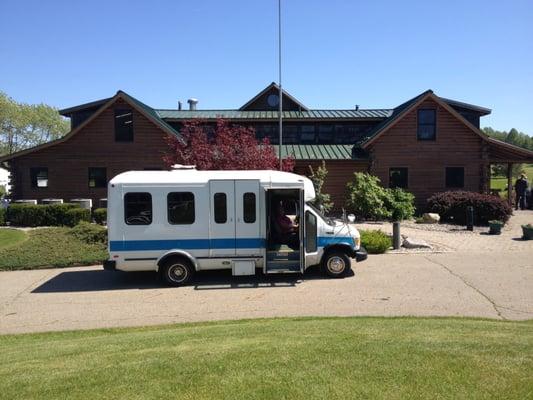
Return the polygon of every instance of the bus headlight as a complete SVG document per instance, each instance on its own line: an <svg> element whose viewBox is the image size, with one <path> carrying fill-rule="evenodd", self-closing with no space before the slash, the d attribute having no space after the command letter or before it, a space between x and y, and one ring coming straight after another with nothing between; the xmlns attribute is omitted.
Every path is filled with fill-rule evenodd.
<svg viewBox="0 0 533 400"><path fill-rule="evenodd" d="M362 238L358 237L354 239L355 244L356 248L359 248L361 243L361 239Z"/></svg>

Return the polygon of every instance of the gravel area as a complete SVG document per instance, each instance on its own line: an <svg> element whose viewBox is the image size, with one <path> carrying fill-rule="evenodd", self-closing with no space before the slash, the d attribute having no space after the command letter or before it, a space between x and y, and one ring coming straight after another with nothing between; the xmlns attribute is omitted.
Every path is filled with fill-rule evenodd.
<svg viewBox="0 0 533 400"><path fill-rule="evenodd" d="M533 250L533 241L523 241L521 225L533 223L533 210L515 211L515 212L507 224L503 227L501 235L488 235L488 227L474 227L474 231L469 231L463 226L444 224L417 224L413 221L402 222L400 228L400 235L423 240L432 246L432 249L403 249L390 252L401 253L424 253L464 251L510 251ZM366 230L380 230L387 233L392 234L392 222L368 222L354 224L355 228Z"/></svg>

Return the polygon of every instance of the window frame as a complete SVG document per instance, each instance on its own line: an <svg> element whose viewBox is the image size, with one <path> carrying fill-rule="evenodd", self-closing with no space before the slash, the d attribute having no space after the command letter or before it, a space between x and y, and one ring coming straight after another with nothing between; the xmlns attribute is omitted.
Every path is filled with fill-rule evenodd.
<svg viewBox="0 0 533 400"><path fill-rule="evenodd" d="M404 189L408 189L409 187L409 168L407 167L390 167L389 170L389 183L388 187L392 189L397 188ZM391 173L394 171L405 171L405 186L392 186L392 184Z"/></svg>
<svg viewBox="0 0 533 400"><path fill-rule="evenodd" d="M247 192L243 193L243 222L247 224L251 224L256 223L257 219L257 197L255 193L253 192ZM249 220L247 219L246 204L247 206L246 198L247 195L252 195L253 197L253 220Z"/></svg>
<svg viewBox="0 0 533 400"><path fill-rule="evenodd" d="M437 110L433 108L422 108L417 110L417 140L420 141L436 141L437 131ZM420 120L421 120L420 115L421 112L426 112L430 110L433 114L434 118L434 122L432 123L421 123ZM420 136L421 126L425 127L429 126L433 126L433 132L432 137L428 138L425 138Z"/></svg>
<svg viewBox="0 0 533 400"><path fill-rule="evenodd" d="M153 220L153 198L151 193L149 192L128 192L124 194L123 202L124 214L124 221L126 225L131 226L147 226L152 224ZM150 202L150 218L149 223L132 223L128 222L126 202L128 195L133 194L134 194L136 195L141 194L146 194L149 196Z"/></svg>
<svg viewBox="0 0 533 400"><path fill-rule="evenodd" d="M108 184L107 175L107 168L105 167L88 167L88 186L90 189L107 188L107 182ZM95 179L95 186L91 186L91 170L96 171L94 170L98 170L102 171L102 169L104 174L103 176L105 183L102 185L97 185Z"/></svg>
<svg viewBox="0 0 533 400"><path fill-rule="evenodd" d="M195 195L193 192L189 191L184 191L176 192L178 191L174 191L172 192L168 192L166 198L166 200L167 222L171 225L191 225L195 223L196 219ZM172 222L170 217L171 213L169 211L169 197L174 194L191 194L192 196L192 205L193 217L191 222Z"/></svg>
<svg viewBox="0 0 533 400"><path fill-rule="evenodd" d="M465 186L465 167L463 166L446 166L445 169L444 180L445 180L444 184L445 188L450 189L463 189ZM448 184L448 171L453 169L456 170L462 170L462 185L460 186L452 186Z"/></svg>
<svg viewBox="0 0 533 400"><path fill-rule="evenodd" d="M223 192L216 192L213 196L213 219L216 224L223 224L227 223L228 219L227 193ZM217 216L219 216L217 212L219 206L223 206L221 205L223 204L217 205L217 198L222 198L223 202L224 208L223 207L224 213L220 216L224 217L221 219L217 219Z"/></svg>
<svg viewBox="0 0 533 400"><path fill-rule="evenodd" d="M124 143L129 143L134 142L134 114L132 108L114 108L114 136L115 142ZM125 124L121 126L117 123L118 119L117 115L125 114L127 113L131 114L131 123L128 134L128 136L126 139L124 132L119 133L119 128L124 128Z"/></svg>
<svg viewBox="0 0 533 400"><path fill-rule="evenodd" d="M30 184L32 189L45 189L49 187L49 172L48 167L30 167ZM38 183L39 180L38 177L40 171L45 171L46 173L46 186L39 186Z"/></svg>

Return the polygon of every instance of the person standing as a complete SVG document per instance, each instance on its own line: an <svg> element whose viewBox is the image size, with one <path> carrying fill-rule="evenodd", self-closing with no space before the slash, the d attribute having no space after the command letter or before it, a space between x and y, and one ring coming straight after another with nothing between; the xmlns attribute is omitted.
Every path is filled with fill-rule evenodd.
<svg viewBox="0 0 533 400"><path fill-rule="evenodd" d="M514 186L516 195L516 202L515 207L517 211L519 206L522 211L526 208L526 193L528 186L528 182L525 173L522 173L516 181Z"/></svg>

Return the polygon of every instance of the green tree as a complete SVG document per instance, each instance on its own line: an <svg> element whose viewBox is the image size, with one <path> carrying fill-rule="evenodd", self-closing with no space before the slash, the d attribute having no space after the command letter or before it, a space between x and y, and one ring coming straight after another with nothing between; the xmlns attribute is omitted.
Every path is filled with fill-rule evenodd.
<svg viewBox="0 0 533 400"><path fill-rule="evenodd" d="M365 219L387 219L392 217L392 212L385 207L385 198L387 194L385 190L380 184L380 179L367 173L355 172L352 181L347 183L347 191L346 204L348 211L354 213L357 217Z"/></svg>
<svg viewBox="0 0 533 400"><path fill-rule="evenodd" d="M329 212L332 208L334 204L331 200L330 195L323 192L323 186L328 173L324 160L322 163L316 170L313 170L312 166L309 166L310 174L309 178L311 179L314 185L315 191L315 199L313 202L314 205L320 209L322 206L325 213Z"/></svg>
<svg viewBox="0 0 533 400"><path fill-rule="evenodd" d="M17 102L2 92L0 92L0 155L9 154L53 140L57 139L66 134L69 130L69 123L59 114L55 108L44 104L29 104Z"/></svg>

